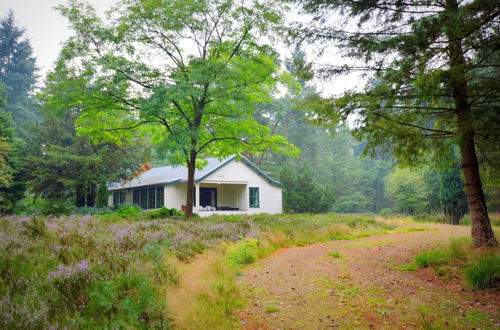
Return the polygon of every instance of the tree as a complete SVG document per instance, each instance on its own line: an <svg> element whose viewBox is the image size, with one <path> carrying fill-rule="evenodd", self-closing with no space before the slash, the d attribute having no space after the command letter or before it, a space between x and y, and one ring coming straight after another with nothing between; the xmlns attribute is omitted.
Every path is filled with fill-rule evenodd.
<svg viewBox="0 0 500 330"><path fill-rule="evenodd" d="M0 17L0 82L3 83L7 100L5 111L11 114L17 130L24 137L26 134L25 130L26 124L36 121L37 115L37 108L31 97L37 78L36 73L37 69L35 59L32 54L32 49L28 39L23 38L25 30L16 26L15 21L14 14L11 9L4 17Z"/></svg>
<svg viewBox="0 0 500 330"><path fill-rule="evenodd" d="M450 218L450 222L455 225L459 225L460 219L467 213L467 203L466 196L464 192L464 185L460 170L457 162L450 168L440 173L440 180L439 199L445 214Z"/></svg>
<svg viewBox="0 0 500 330"><path fill-rule="evenodd" d="M11 119L11 115L3 110L5 103L3 93L3 88L0 82L0 213L10 213L18 200L20 200L25 191L25 183L23 179L22 180L24 163L21 154L23 147L22 141L16 137L16 132L13 123Z"/></svg>
<svg viewBox="0 0 500 330"><path fill-rule="evenodd" d="M321 186L313 180L311 170L305 166L297 166L296 168L288 167L283 168L280 179L284 186L283 190L284 208L285 212L298 213L323 213L330 210L334 201L333 190Z"/></svg>
<svg viewBox="0 0 500 330"><path fill-rule="evenodd" d="M117 145L111 142L101 143L94 143L86 136L77 136L76 131L76 121L80 113L85 111L85 104L78 101L78 92L88 85L88 80L72 76L71 71L59 63L53 72L48 74L46 87L38 95L42 107L40 123L33 127L31 137L29 141L32 148L27 164L27 176L30 182L30 190L38 197L42 197L46 204L42 212L55 214L68 212L69 208L80 207L96 207L98 193L107 182L120 181L130 176L144 160L145 152L149 150L143 140L132 137L126 138L122 137L121 144ZM110 103L101 105L110 107Z"/></svg>
<svg viewBox="0 0 500 330"><path fill-rule="evenodd" d="M337 1L302 0L305 10L315 14L319 25L302 29L300 35L315 41L329 41L340 49L352 61L339 65L323 67L321 72L325 75L349 72L356 70L365 72L368 78L364 91L351 91L332 101L330 109L320 108L320 120L327 123L355 114L358 120L356 135L358 139L367 139L372 150L377 146L390 145L396 158L408 164L413 164L432 149L438 158L446 140L451 140L459 146L468 204L472 221L473 246L496 246L497 242L491 228L480 176L476 145L490 145L485 150L498 149L500 139L498 135L498 97L500 84L496 78L499 46L497 17L499 12L496 3L484 0L406 1L341 0ZM342 27L328 27L324 26L335 13L346 17Z"/></svg>
<svg viewBox="0 0 500 330"><path fill-rule="evenodd" d="M408 169L397 169L386 177L385 188L386 194L394 203L394 207L397 212L401 212L412 215L421 212L426 208L427 190L422 176L415 172Z"/></svg>
<svg viewBox="0 0 500 330"><path fill-rule="evenodd" d="M110 13L111 18L107 24L99 19L91 7L73 0L69 6L58 7L62 14L68 18L76 35L67 42L62 58L82 75L89 76L90 88L97 93L99 99L108 98L115 103L115 107L88 106L78 119L80 133L89 135L98 140L118 140L125 130L140 127L150 135L152 144L175 164L185 164L188 169L186 206L188 218L192 213L195 168L203 168L205 158L210 156L220 158L246 150L260 152L268 148L294 154L298 151L280 136L270 136L268 128L253 119L254 104L268 101L281 75L276 53L270 45L263 42L263 36L271 37L273 28L281 21L280 3L263 1L217 0L192 1L176 0L122 0ZM85 101L91 104L96 99L87 97Z"/></svg>

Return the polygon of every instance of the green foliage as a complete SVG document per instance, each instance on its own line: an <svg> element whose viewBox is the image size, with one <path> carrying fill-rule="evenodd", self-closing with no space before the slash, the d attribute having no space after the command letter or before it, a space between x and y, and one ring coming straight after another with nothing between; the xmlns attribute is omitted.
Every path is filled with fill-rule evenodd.
<svg viewBox="0 0 500 330"><path fill-rule="evenodd" d="M115 211L111 213L107 213L103 215L104 217L108 218L112 218L116 217L121 218L132 218L136 217L140 214L141 214L142 210L139 206L135 205L131 205L123 204L124 205L119 205Z"/></svg>
<svg viewBox="0 0 500 330"><path fill-rule="evenodd" d="M340 254L337 252L332 252L328 254L330 256L334 258L338 258L336 259L340 258Z"/></svg>
<svg viewBox="0 0 500 330"><path fill-rule="evenodd" d="M398 168L386 177L385 188L386 194L394 203L395 211L406 213L412 215L420 212L424 210L426 206L426 198L427 192L424 185L422 176L415 172L408 169L400 169Z"/></svg>
<svg viewBox="0 0 500 330"><path fill-rule="evenodd" d="M25 29L16 26L14 14L11 9L6 15L0 18L0 84L4 85L4 93L7 99L6 112L10 113L13 121L18 132L24 138L28 135L26 130L29 125L37 121L37 108L31 96L37 79L35 58L32 53L32 48L29 39L24 38Z"/></svg>
<svg viewBox="0 0 500 330"><path fill-rule="evenodd" d="M162 207L162 208L148 212L148 216L153 219L162 218L168 218L174 216L178 216L178 217L186 215L184 213L174 208L170 208Z"/></svg>
<svg viewBox="0 0 500 330"><path fill-rule="evenodd" d="M227 259L232 266L237 268L241 268L256 261L259 257L259 240L255 239L251 239L253 240L238 243L230 247L226 253Z"/></svg>
<svg viewBox="0 0 500 330"><path fill-rule="evenodd" d="M192 181L195 167L202 168L206 157L221 158L244 151L258 152L269 149L290 155L299 153L297 149L280 136L270 134L269 128L256 122L253 117L255 103L269 101L279 81L286 84L289 80L281 71L276 52L270 42L264 44L263 40L273 36L273 30L281 20L281 2L258 3L238 0L221 3L213 0L193 1L176 0L172 1L122 1L113 9L108 21L102 21L89 5L75 1L66 6L60 6L59 11L68 18L76 35L67 42L60 62L72 66L68 70L74 78L87 82L74 90L74 100L85 104L77 119L78 133L89 137L94 141L119 143L135 132L147 135L159 154L173 164L182 164L189 168L187 212L191 216Z"/></svg>
<svg viewBox="0 0 500 330"><path fill-rule="evenodd" d="M462 261L466 257L466 253L463 248L464 240L452 240L448 246L437 248L432 250L424 251L418 254L415 258L415 262L418 267L423 267L436 266L448 264L452 262L457 260Z"/></svg>
<svg viewBox="0 0 500 330"><path fill-rule="evenodd" d="M333 193L329 188L321 186L313 180L311 170L303 165L295 168L288 167L283 169L280 176L280 179L283 185L283 202L285 212L298 213L323 213L330 210L334 201Z"/></svg>
<svg viewBox="0 0 500 330"><path fill-rule="evenodd" d="M108 196L106 182L110 182L128 177L136 170L148 150L147 146L141 145L139 139L132 139L125 141L119 146L112 143L93 144L89 138L77 135L75 121L84 106L72 99L73 94L82 81L68 78L67 69L60 65L47 77L47 86L38 96L43 103L40 126L33 128L30 142L31 150L27 166L27 177L30 183L30 189L32 193L53 205L71 205L67 207L56 207L44 211L45 214L66 214L74 207L95 207L98 203L101 207L106 205Z"/></svg>
<svg viewBox="0 0 500 330"><path fill-rule="evenodd" d="M493 254L488 254L480 257L474 262L469 265L465 270L465 278L470 285L475 288L480 289L484 289L496 287L500 286L500 255L497 253Z"/></svg>

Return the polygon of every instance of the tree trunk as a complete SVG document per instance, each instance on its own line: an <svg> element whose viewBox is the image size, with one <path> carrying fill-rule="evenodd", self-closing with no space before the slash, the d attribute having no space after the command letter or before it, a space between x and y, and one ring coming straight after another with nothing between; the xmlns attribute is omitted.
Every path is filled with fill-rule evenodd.
<svg viewBox="0 0 500 330"><path fill-rule="evenodd" d="M86 197L84 186L80 185L77 185L76 188L75 198L77 207L85 207Z"/></svg>
<svg viewBox="0 0 500 330"><path fill-rule="evenodd" d="M480 177L479 168L474 142L474 129L472 120L471 107L469 102L468 89L465 70L466 63L462 45L462 39L460 35L455 35L456 26L451 26L448 33L448 48L450 64L450 75L449 80L455 105L455 110L458 128L457 132L461 156L461 167L463 172L468 206L472 223L472 238L474 247L491 246L496 246L498 245L491 227ZM458 5L457 0L446 0L446 9L452 13L447 23L454 25L458 15Z"/></svg>
<svg viewBox="0 0 500 330"><path fill-rule="evenodd" d="M189 159L187 164L188 168L187 194L186 201L186 218L190 218L192 216L193 210L193 200L194 182L194 178L196 167L196 156L197 156L195 151L191 151Z"/></svg>
<svg viewBox="0 0 500 330"><path fill-rule="evenodd" d="M476 247L489 246L497 246L498 244L495 238L494 233L491 227L480 177L479 168L473 137L472 117L469 109L468 111L465 110L457 111L458 129L459 143L461 154L461 165L464 176L466 194L469 211L472 222L472 233L473 245Z"/></svg>
<svg viewBox="0 0 500 330"><path fill-rule="evenodd" d="M86 205L89 207L94 207L96 204L96 195L97 191L96 190L96 186L94 183L90 183L87 188L87 192Z"/></svg>

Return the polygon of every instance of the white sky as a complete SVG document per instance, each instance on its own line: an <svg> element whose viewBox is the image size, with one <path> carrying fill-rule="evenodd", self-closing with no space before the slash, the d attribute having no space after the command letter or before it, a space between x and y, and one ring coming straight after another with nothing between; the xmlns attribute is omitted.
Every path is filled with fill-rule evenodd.
<svg viewBox="0 0 500 330"><path fill-rule="evenodd" d="M67 4L67 0L0 0L0 16L4 16L9 9L13 9L17 25L26 28L25 36L30 39L34 54L37 60L37 64L40 69L39 73L43 80L44 75L52 68L52 63L56 60L63 43L71 34L67 20L54 10L54 7L63 4ZM358 86L360 82L359 78L355 76L350 76L342 78L338 78L328 82L321 82L317 81L315 84L320 91L327 95L338 94L345 90ZM112 5L118 0L86 0L93 5L99 15L101 15ZM335 63L340 59L332 58ZM282 53L289 55L288 51Z"/></svg>

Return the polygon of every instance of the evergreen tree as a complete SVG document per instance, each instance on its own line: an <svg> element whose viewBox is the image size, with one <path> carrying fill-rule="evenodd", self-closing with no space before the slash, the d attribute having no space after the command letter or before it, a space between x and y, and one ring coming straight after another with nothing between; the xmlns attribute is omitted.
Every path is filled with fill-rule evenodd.
<svg viewBox="0 0 500 330"><path fill-rule="evenodd" d="M323 213L330 210L334 201L333 191L326 187L319 185L312 177L311 171L307 166L288 167L283 168L280 178L283 185L283 197L284 211L292 213Z"/></svg>
<svg viewBox="0 0 500 330"><path fill-rule="evenodd" d="M27 134L26 130L29 123L36 121L37 115L37 108L34 101L31 96L33 93L37 77L36 73L37 69L31 46L29 40L24 37L25 30L16 25L13 11L9 10L5 16L0 18L0 82L3 83L7 100L5 111L11 114L19 135L24 138Z"/></svg>
<svg viewBox="0 0 500 330"><path fill-rule="evenodd" d="M11 120L11 115L2 109L5 104L2 86L0 83L0 213L10 213L17 201L21 199L25 189L25 183L22 179L23 173L23 162L20 153L23 144L21 140L15 137L15 131L13 123Z"/></svg>
<svg viewBox="0 0 500 330"><path fill-rule="evenodd" d="M440 173L440 180L439 199L445 213L449 218L451 223L455 225L459 224L461 218L464 216L468 209L466 196L464 190L464 186L459 165L458 164L454 164L447 170Z"/></svg>
<svg viewBox="0 0 500 330"><path fill-rule="evenodd" d="M42 103L41 122L34 127L30 144L32 148L27 167L28 176L31 192L45 201L43 213L63 213L68 212L70 208L87 206L92 207L97 205L104 206L107 202L105 187L107 183L121 180L130 176L142 163L149 149L147 143L133 136L127 139L123 139L120 145L109 142L105 143L95 143L86 136L77 135L77 120L85 105L79 102L79 92L89 81L72 76L70 71L59 62L55 70L47 76L47 87L38 95ZM100 106L112 106L109 104Z"/></svg>

